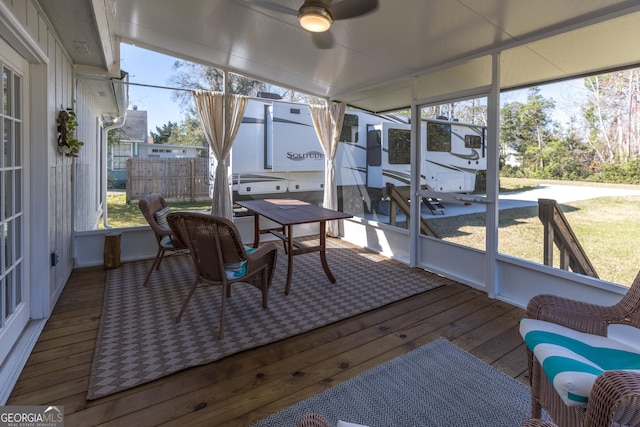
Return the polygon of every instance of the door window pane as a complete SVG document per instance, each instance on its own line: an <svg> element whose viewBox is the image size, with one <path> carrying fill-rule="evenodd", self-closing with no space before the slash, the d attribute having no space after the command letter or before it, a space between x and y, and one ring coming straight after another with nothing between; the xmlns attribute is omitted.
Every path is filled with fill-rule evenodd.
<svg viewBox="0 0 640 427"><path fill-rule="evenodd" d="M438 194L426 192L426 197L421 197L423 217L438 237L446 241L482 250L486 249L486 207L482 204L457 202L456 197L476 195L480 198L485 196L486 186L484 178L487 166L486 137L486 111L487 99L483 97L421 108L422 124L420 128L422 158L420 175L425 178L421 185L421 190L429 191L434 190L438 193L451 193L451 197L440 198Z"/></svg>
<svg viewBox="0 0 640 427"><path fill-rule="evenodd" d="M2 336L3 328L8 317L16 314L25 294L22 270L23 252L23 209L22 205L24 201L23 190L24 182L21 150L22 140L21 136L22 126L20 121L22 105L20 101L22 88L21 77L6 66L2 66L2 107L0 125L0 134L2 138L0 145L0 305L1 309L0 324L0 336Z"/></svg>

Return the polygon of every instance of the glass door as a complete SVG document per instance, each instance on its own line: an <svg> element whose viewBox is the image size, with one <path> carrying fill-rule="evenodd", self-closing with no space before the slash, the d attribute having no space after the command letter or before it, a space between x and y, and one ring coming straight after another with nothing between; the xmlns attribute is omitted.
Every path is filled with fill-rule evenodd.
<svg viewBox="0 0 640 427"><path fill-rule="evenodd" d="M2 137L0 144L0 364L2 363L23 330L29 318L28 290L24 279L26 250L24 234L25 226L25 186L23 126L23 82L22 73L18 72L17 67L0 57L0 68L2 72L2 102L0 116L0 133Z"/></svg>

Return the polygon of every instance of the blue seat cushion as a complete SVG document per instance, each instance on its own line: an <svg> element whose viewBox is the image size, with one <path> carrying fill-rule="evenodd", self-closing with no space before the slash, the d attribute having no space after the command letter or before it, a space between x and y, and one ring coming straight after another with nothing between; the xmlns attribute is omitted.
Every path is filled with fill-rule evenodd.
<svg viewBox="0 0 640 427"><path fill-rule="evenodd" d="M605 371L612 370L620 370L640 372L640 350L636 347L607 337L584 333L554 323L533 319L522 319L520 323L520 332L527 346L541 364L544 371L563 401L569 406L586 406L593 385L598 375Z"/></svg>
<svg viewBox="0 0 640 427"><path fill-rule="evenodd" d="M164 235L160 240L160 244L163 248L168 249L173 249L174 247L172 239L170 235Z"/></svg>
<svg viewBox="0 0 640 427"><path fill-rule="evenodd" d="M227 279L230 280L240 278L246 275L246 271L247 267L246 265L247 261L243 259L243 261L235 263L231 263L225 264L225 274ZM249 247L245 246L245 251L248 253L252 253L256 248Z"/></svg>

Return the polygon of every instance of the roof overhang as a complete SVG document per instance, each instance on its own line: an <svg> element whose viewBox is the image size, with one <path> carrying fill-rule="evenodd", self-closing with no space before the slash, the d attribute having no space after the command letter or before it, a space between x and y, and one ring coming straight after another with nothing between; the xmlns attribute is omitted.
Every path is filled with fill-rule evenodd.
<svg viewBox="0 0 640 427"><path fill-rule="evenodd" d="M297 17L277 12L278 8L298 9L302 0L271 0L276 7L269 9L252 0L191 0L184 2L169 0L69 0L41 1L43 8L56 27L79 70L90 72L100 69L105 76L116 77L114 71L119 65L119 41L255 78L322 98L343 101L353 106L378 112L404 108L416 100L428 100L460 93L471 88L488 88L492 78L492 55L500 54L499 87L504 90L571 78L640 64L640 50L636 46L640 36L640 3L634 0L542 0L532 1L494 0L404 0L400 2L380 0L378 10L365 16L336 22L331 29L332 48L319 49L311 34L299 27ZM86 57L79 51L75 40L84 36L93 54ZM84 24L69 27L69 19Z"/></svg>

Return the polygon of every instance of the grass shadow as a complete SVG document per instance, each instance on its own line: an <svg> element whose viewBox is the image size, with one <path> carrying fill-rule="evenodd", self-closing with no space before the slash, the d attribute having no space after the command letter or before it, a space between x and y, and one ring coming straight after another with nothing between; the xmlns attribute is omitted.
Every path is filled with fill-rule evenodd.
<svg viewBox="0 0 640 427"><path fill-rule="evenodd" d="M464 228L484 228L486 225L486 213L475 213L439 218L429 218L427 222L441 239L452 238L472 235L472 233L463 231ZM538 218L538 206L528 206L526 207L503 209L499 211L499 228L504 230L513 226L519 226L533 222ZM579 208L561 203L560 207L564 214L581 210Z"/></svg>

